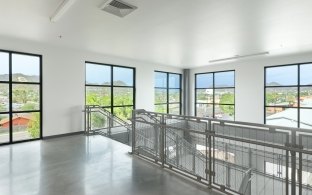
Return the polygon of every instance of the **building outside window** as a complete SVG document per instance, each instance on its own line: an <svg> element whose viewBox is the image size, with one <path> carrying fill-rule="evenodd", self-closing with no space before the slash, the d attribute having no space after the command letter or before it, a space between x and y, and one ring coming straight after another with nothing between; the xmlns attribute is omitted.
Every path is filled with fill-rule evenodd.
<svg viewBox="0 0 312 195"><path fill-rule="evenodd" d="M199 73L195 75L195 115L199 117L209 117L227 120L235 120L235 71L223 71L220 72Z"/></svg>
<svg viewBox="0 0 312 195"><path fill-rule="evenodd" d="M155 112L166 113L180 115L182 111L181 96L181 86L182 78L181 74L165 72L155 71Z"/></svg>
<svg viewBox="0 0 312 195"><path fill-rule="evenodd" d="M311 129L312 127L312 65L311 63L306 63L302 64L298 64L278 66L269 67L265 67L265 123L271 125L306 128Z"/></svg>

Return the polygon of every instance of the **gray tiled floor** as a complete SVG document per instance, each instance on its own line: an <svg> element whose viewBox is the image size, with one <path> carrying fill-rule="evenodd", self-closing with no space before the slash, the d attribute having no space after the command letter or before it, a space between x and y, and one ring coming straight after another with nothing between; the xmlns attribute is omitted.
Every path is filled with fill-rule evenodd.
<svg viewBox="0 0 312 195"><path fill-rule="evenodd" d="M95 136L87 137L81 135L40 141L31 142L0 147L0 194L5 195L9 194L24 195L40 194L45 195L75 195L90 194L125 195L139 195L143 194L154 195L189 195L194 194L198 195L217 194L204 187L175 174L162 169L160 167L127 154L130 148L127 146L100 136Z"/></svg>

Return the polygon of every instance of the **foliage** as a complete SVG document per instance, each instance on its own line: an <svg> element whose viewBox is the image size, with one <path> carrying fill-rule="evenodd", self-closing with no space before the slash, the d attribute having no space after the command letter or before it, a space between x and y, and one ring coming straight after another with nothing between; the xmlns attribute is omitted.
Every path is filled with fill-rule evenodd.
<svg viewBox="0 0 312 195"><path fill-rule="evenodd" d="M266 105L283 104L288 105L292 105L296 102L297 96L297 92L290 92L285 91L281 92L275 91L277 92L273 91L271 92L267 92L266 95Z"/></svg>
<svg viewBox="0 0 312 195"><path fill-rule="evenodd" d="M35 104L33 103L27 103L22 106L22 110L35 110Z"/></svg>
<svg viewBox="0 0 312 195"><path fill-rule="evenodd" d="M13 102L16 103L26 103L27 101L27 91L24 89L14 89L13 92Z"/></svg>
<svg viewBox="0 0 312 195"><path fill-rule="evenodd" d="M27 127L27 131L33 139L34 138L38 138L40 135L40 113L37 112L32 114L32 118L29 122Z"/></svg>
<svg viewBox="0 0 312 195"><path fill-rule="evenodd" d="M129 117L130 119L132 111L133 108L131 107L117 107L119 108L114 108L114 115L115 115L119 117L124 120L128 120Z"/></svg>
<svg viewBox="0 0 312 195"><path fill-rule="evenodd" d="M131 112L133 108L131 105L133 104L133 90L130 88L114 88L114 105L117 106L128 106L126 107L115 107L113 111L115 115L125 120L127 120L130 116L131 118ZM110 88L104 89L101 92L99 88L88 88L91 89L87 91L86 97L86 101L87 105L99 105L109 107L111 106L111 103ZM98 128L105 127L106 122L106 118L98 114L93 114L92 117L92 124L93 128Z"/></svg>
<svg viewBox="0 0 312 195"><path fill-rule="evenodd" d="M105 127L106 122L106 118L101 115L97 113L93 113L91 117L92 128L94 129L101 128Z"/></svg>
<svg viewBox="0 0 312 195"><path fill-rule="evenodd" d="M224 93L226 94L222 94L220 100L220 104L234 104L234 94L230 93ZM235 112L234 107L235 106L227 105L220 105L221 110L225 113L231 116L233 116Z"/></svg>
<svg viewBox="0 0 312 195"><path fill-rule="evenodd" d="M0 111L6 111L6 107L2 104L0 104Z"/></svg>
<svg viewBox="0 0 312 195"><path fill-rule="evenodd" d="M155 112L162 113L167 113L167 109L166 104L162 105L155 105Z"/></svg>
<svg viewBox="0 0 312 195"><path fill-rule="evenodd" d="M15 86L12 91L12 99L13 103L22 103L24 104L28 102L38 102L39 100L39 93L37 89L32 86L24 85L16 86Z"/></svg>

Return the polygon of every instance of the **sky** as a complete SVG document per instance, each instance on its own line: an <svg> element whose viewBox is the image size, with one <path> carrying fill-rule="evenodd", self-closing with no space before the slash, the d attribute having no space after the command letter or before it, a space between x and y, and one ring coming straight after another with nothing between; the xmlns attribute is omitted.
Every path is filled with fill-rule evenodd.
<svg viewBox="0 0 312 195"><path fill-rule="evenodd" d="M266 69L266 83L268 84L274 82L278 83L281 85L298 85L298 67L297 65L294 65L290 66L284 66L269 68ZM312 64L303 64L305 65L300 65L300 85L311 85L312 83Z"/></svg>
<svg viewBox="0 0 312 195"><path fill-rule="evenodd" d="M167 88L167 73L157 72L155 72L155 87L158 87ZM179 74L170 74L169 72L169 88L180 88L181 83L180 82L180 78Z"/></svg>
<svg viewBox="0 0 312 195"><path fill-rule="evenodd" d="M25 75L34 75L39 76L40 68L39 70L40 64L40 58L35 56L22 55L18 54L12 54L12 73L21 73ZM0 74L9 74L9 57L8 53L2 52L0 52Z"/></svg>
<svg viewBox="0 0 312 195"><path fill-rule="evenodd" d="M235 85L235 75L234 71L229 71L227 72L219 72L214 74L215 78L214 83L215 81L215 87L234 87ZM209 73L205 74L201 74L197 75L196 82L197 88L213 88L213 75L212 73Z"/></svg>
<svg viewBox="0 0 312 195"><path fill-rule="evenodd" d="M87 63L86 68L86 83L97 84L110 83L111 79L111 66L100 65ZM133 69L118 67L113 67L113 75L114 81L123 81L128 86L133 86Z"/></svg>

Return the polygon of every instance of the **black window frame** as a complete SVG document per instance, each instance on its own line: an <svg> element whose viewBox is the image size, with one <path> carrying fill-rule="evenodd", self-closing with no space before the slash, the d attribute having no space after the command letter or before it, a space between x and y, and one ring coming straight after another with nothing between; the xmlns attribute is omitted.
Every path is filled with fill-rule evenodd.
<svg viewBox="0 0 312 195"><path fill-rule="evenodd" d="M224 70L222 71L204 72L195 74L195 87L194 94L195 92L194 107L194 113L196 117L197 115L197 105L199 104L212 105L212 113L214 119L215 117L215 109L216 105L224 105L233 106L234 108L233 122L234 120L235 122L236 110L236 74L235 70ZM233 89L234 91L234 104L220 104L215 103L215 90L218 89ZM223 73L226 72L233 72L234 74L234 86L232 87L215 87L215 74L219 73ZM211 103L197 103L197 90L202 90L204 89L212 89L213 91L213 102ZM197 85L197 76L199 75L203 75L205 74L212 74L212 80L213 86L210 88L198 88Z"/></svg>
<svg viewBox="0 0 312 195"><path fill-rule="evenodd" d="M102 108L109 109L112 114L114 114L114 108L132 107L134 111L135 108L136 110L136 68L134 67L125 66L112 64L102 63L89 61L85 61L85 105L88 105L86 95L87 97L87 87L110 87L111 92L110 90L111 99L110 106L101 106ZM98 65L106 66L110 67L110 85L103 85L91 84L87 84L86 77L86 72L87 64L91 64ZM133 69L133 86L128 86L114 85L114 73L113 71L114 67L121 68ZM115 106L114 103L114 88L119 88L117 87L124 88L129 88L133 89L133 104L127 105L121 105Z"/></svg>
<svg viewBox="0 0 312 195"><path fill-rule="evenodd" d="M312 85L301 85L301 79L300 75L301 73L301 69L300 69L302 65L312 65L312 62L304 62L302 63L296 63L280 65L269 66L265 66L264 69L264 124L267 124L267 118L266 120L267 114L266 109L269 108L283 108L287 109L288 108L297 109L297 126L294 128L300 128L300 122L301 124L300 116L301 112L299 111L302 109L311 109L312 111L312 107L301 107L300 96L301 88L304 87L311 87L312 89ZM269 88L289 88L291 87L296 88L297 90L297 107L281 106L272 106L266 105L266 89ZM274 68L284 67L288 67L289 66L297 66L297 84L295 85L290 85L272 86L268 86L266 85L267 77L267 69Z"/></svg>
<svg viewBox="0 0 312 195"><path fill-rule="evenodd" d="M9 126L9 142L6 142L0 143L0 146L3 145L13 144L26 142L35 141L43 139L43 129L42 127L43 123L43 119L42 115L43 111L43 100L42 93L43 89L42 70L42 66L43 62L41 54L36 54L32 53L15 51L11 50L6 50L0 49L0 52L7 53L9 56L9 80L7 81L0 81L0 84L5 84L9 85L9 108L7 112L0 111L0 114L8 114L10 123ZM12 76L12 55L15 55L13 54L21 55L37 57L39 58L39 81L37 82L31 82L13 81ZM29 139L25 139L14 141L13 138L13 126L12 119L14 114L21 114L24 113L39 113L40 118L40 122L39 123L40 127L39 132L40 134L38 138ZM39 109L32 110L14 111L13 110L13 105L12 107L13 99L13 93L12 88L13 90L13 85L24 85L22 84L29 85L34 85L39 86Z"/></svg>
<svg viewBox="0 0 312 195"><path fill-rule="evenodd" d="M178 73L162 71L155 70L154 73L162 73L166 74L166 87L156 87L156 85L154 85L154 96L155 94L156 89L161 89L166 90L167 97L166 98L166 103L155 103L155 97L154 100L154 106L161 105L166 105L166 112L164 113L170 114L169 111L170 111L169 106L170 108L170 104L179 105L179 115L183 114L182 113L182 74ZM180 90L179 91L180 96L179 99L181 101L177 102L169 102L169 93L170 89ZM169 84L169 75L178 75L179 77L179 88L171 88ZM154 77L154 82L155 80L155 75Z"/></svg>

